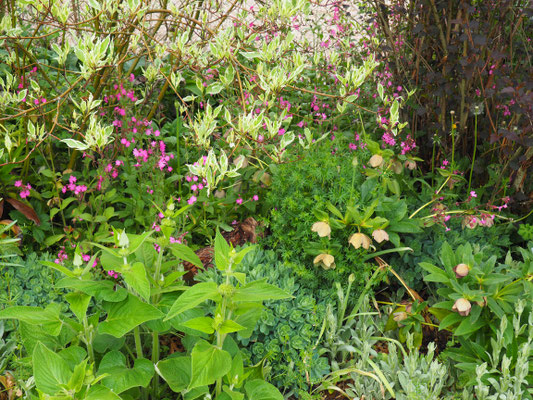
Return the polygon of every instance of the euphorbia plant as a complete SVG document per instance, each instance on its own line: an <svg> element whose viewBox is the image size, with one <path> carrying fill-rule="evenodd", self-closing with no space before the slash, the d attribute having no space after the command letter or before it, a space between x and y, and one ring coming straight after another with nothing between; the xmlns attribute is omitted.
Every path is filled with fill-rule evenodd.
<svg viewBox="0 0 533 400"><path fill-rule="evenodd" d="M263 380L262 366L244 368L242 354L229 335L238 332L241 337L250 337L261 314L263 301L291 298L289 294L275 286L266 283L266 279L248 282L246 274L238 271L238 267L244 257L253 247L246 247L238 252L217 232L215 242L215 264L224 276L224 283L217 285L214 281L196 284L185 291L172 305L164 321L180 320L187 313L194 318L186 318L181 325L192 330L189 338L194 344L190 354L185 356L168 358L157 363L156 370L169 384L173 391L196 396L212 392L216 399L242 399L245 392L248 399L255 399L261 393L269 398L282 400L282 396L276 388ZM207 301L215 303L213 315L206 315L204 305ZM213 391L208 387L215 384Z"/></svg>

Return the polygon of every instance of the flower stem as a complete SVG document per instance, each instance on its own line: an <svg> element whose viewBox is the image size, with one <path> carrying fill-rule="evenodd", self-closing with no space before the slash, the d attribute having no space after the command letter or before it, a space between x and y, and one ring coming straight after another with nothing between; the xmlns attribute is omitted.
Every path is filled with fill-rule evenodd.
<svg viewBox="0 0 533 400"><path fill-rule="evenodd" d="M478 117L476 114L475 116L474 138L474 147L472 161L469 177L468 188L467 192L470 193L471 189L471 183L474 166L476 156L477 146L477 121Z"/></svg>

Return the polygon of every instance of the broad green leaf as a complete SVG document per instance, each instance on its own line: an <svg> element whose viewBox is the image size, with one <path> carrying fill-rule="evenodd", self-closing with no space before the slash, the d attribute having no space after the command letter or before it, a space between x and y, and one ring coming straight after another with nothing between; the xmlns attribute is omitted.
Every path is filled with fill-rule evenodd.
<svg viewBox="0 0 533 400"><path fill-rule="evenodd" d="M152 362L146 359L135 359L133 368L126 367L126 358L120 351L111 351L105 355L100 363L98 370L98 374L109 374L109 376L102 379L102 384L110 389L115 393L119 394L131 388L140 386L144 387L148 386L155 372Z"/></svg>
<svg viewBox="0 0 533 400"><path fill-rule="evenodd" d="M70 345L70 346L63 349L58 353L61 357L67 364L70 370L72 370L87 357L87 353L85 349L79 346L74 345Z"/></svg>
<svg viewBox="0 0 533 400"><path fill-rule="evenodd" d="M268 300L275 300L292 298L292 296L276 286L266 283L266 277L264 279L253 281L235 290L232 300L236 302L250 302Z"/></svg>
<svg viewBox="0 0 533 400"><path fill-rule="evenodd" d="M187 391L186 392L183 396L183 400L194 400L200 398L204 398L205 395L209 394L209 387L207 386L203 386L195 388Z"/></svg>
<svg viewBox="0 0 533 400"><path fill-rule="evenodd" d="M206 300L210 299L211 300L218 301L222 298L219 293L215 282L203 282L192 286L179 297L174 303L165 319L168 320L185 311L193 308L200 304Z"/></svg>
<svg viewBox="0 0 533 400"><path fill-rule="evenodd" d="M39 261L41 264L48 267L56 270L60 272L69 277L75 278L73 277L77 276L70 270L62 265L49 261Z"/></svg>
<svg viewBox="0 0 533 400"><path fill-rule="evenodd" d="M464 319L454 331L454 335L459 336L467 335L472 333L478 330L484 326L485 324L486 323L482 320L477 320L476 322L472 323L472 321L470 317L465 317Z"/></svg>
<svg viewBox="0 0 533 400"><path fill-rule="evenodd" d="M218 269L224 271L229 267L230 257L229 255L230 251L230 247L226 241L220 233L221 232L217 229L214 248L215 252L214 259L215 257L215 263Z"/></svg>
<svg viewBox="0 0 533 400"><path fill-rule="evenodd" d="M235 265L239 265L245 256L251 251L255 249L255 246L248 246L239 251L236 255L233 260Z"/></svg>
<svg viewBox="0 0 533 400"><path fill-rule="evenodd" d="M283 396L276 387L270 384L263 380L259 379L249 381L245 383L245 388L247 395L250 400L284 400Z"/></svg>
<svg viewBox="0 0 533 400"><path fill-rule="evenodd" d="M241 303L235 311L235 313L232 318L236 322L240 325L246 329L239 331L239 336L245 338L249 338L252 334L259 319L263 308L262 304L255 302L248 303Z"/></svg>
<svg viewBox="0 0 533 400"><path fill-rule="evenodd" d="M68 388L72 389L76 392L80 391L83 385L85 378L86 371L88 359L85 359L77 365L75 367L71 377L69 380L68 385L67 383Z"/></svg>
<svg viewBox="0 0 533 400"><path fill-rule="evenodd" d="M106 334L97 333L94 338L93 343L94 350L99 353L105 353L110 350L117 350L121 349L124 345L125 341L125 337L119 338Z"/></svg>
<svg viewBox="0 0 533 400"><path fill-rule="evenodd" d="M408 220L404 221L392 222L391 223L387 228L388 231L396 232L401 233L418 233L422 232L422 230L418 221L419 220Z"/></svg>
<svg viewBox="0 0 533 400"><path fill-rule="evenodd" d="M107 317L105 321L100 323L98 327L98 332L104 334L109 334L118 338L121 337L139 325L147 321L161 318L165 315L156 308L151 305L145 303L129 293L127 299L121 302L111 303L107 302L103 304L103 308L107 311Z"/></svg>
<svg viewBox="0 0 533 400"><path fill-rule="evenodd" d="M54 285L58 288L69 288L77 290L92 296L101 301L114 302L119 302L124 300L128 294L127 290L119 286L115 289L115 284L110 281L102 281L82 280L74 278L63 278Z"/></svg>
<svg viewBox="0 0 533 400"><path fill-rule="evenodd" d="M150 295L150 283L147 277L146 271L144 266L141 262L136 262L128 269L125 265L122 270L122 274L126 283L138 293L145 301L149 301Z"/></svg>
<svg viewBox="0 0 533 400"><path fill-rule="evenodd" d="M453 312L446 316L442 319L439 326L439 330L442 330L447 328L457 323L462 321L465 317L462 316L457 313Z"/></svg>
<svg viewBox="0 0 533 400"><path fill-rule="evenodd" d="M431 273L428 275L424 276L424 280L428 282L435 282L448 283L450 280L445 271L437 267L432 264L425 262L420 262L419 265L421 267L426 271Z"/></svg>
<svg viewBox="0 0 533 400"><path fill-rule="evenodd" d="M122 400L121 397L116 394L108 388L102 385L91 386L91 387L87 395L84 400Z"/></svg>
<svg viewBox="0 0 533 400"><path fill-rule="evenodd" d="M204 268L203 264L200 258L195 254L191 248L185 245L177 243L173 243L169 245L169 249L172 251L173 255L179 259L189 262L194 265L202 269Z"/></svg>
<svg viewBox="0 0 533 400"><path fill-rule="evenodd" d="M186 389L190 381L191 375L191 357L176 357L159 361L156 365L156 371L169 385L169 386L174 392L179 393Z"/></svg>
<svg viewBox="0 0 533 400"><path fill-rule="evenodd" d="M61 391L63 385L67 384L72 374L66 362L62 357L46 347L42 343L38 343L34 349L32 358L33 372L37 389L48 395L53 395Z"/></svg>
<svg viewBox="0 0 533 400"><path fill-rule="evenodd" d="M232 320L225 320L219 327L218 329L219 333L224 334L241 331L245 329L246 328Z"/></svg>
<svg viewBox="0 0 533 400"><path fill-rule="evenodd" d="M456 264L458 264L456 261L455 253L454 251L448 243L449 242L445 242L442 246L440 256L441 261L444 266L450 268L454 268Z"/></svg>
<svg viewBox="0 0 533 400"><path fill-rule="evenodd" d="M124 262L123 258L109 253L107 252L103 252L100 257L100 261L104 270L108 271L110 270L114 270L122 273L123 265L124 267Z"/></svg>
<svg viewBox="0 0 533 400"><path fill-rule="evenodd" d="M146 232L140 235L136 235L130 234L128 236L129 240L128 253L131 254L135 252L155 231L151 230L153 231Z"/></svg>
<svg viewBox="0 0 533 400"><path fill-rule="evenodd" d="M232 359L229 353L201 339L196 344L191 353L191 380L189 385L189 389L212 384L218 379L227 374L231 368Z"/></svg>
<svg viewBox="0 0 533 400"><path fill-rule="evenodd" d="M221 397L220 395L221 400L243 400L244 398L244 393L239 392L231 390L228 386L224 385L223 388L223 393L221 393ZM228 396L223 396L223 395L227 395ZM217 399L215 400L218 400L218 396Z"/></svg>
<svg viewBox="0 0 533 400"><path fill-rule="evenodd" d="M230 385L234 385L239 388L239 381L243 378L244 370L244 366L242 356L242 354L239 350L233 358L231 368L227 375L227 378Z"/></svg>
<svg viewBox="0 0 533 400"><path fill-rule="evenodd" d="M70 292L64 296L69 304L72 311L76 316L81 323L86 314L88 306L90 302L91 296L86 294L82 292Z"/></svg>
<svg viewBox="0 0 533 400"><path fill-rule="evenodd" d="M55 303L51 303L44 309L39 307L25 306L18 306L10 307L0 311L0 320L5 319L13 319L34 325L40 325L46 333L56 336L59 335L62 326L62 322L59 317L60 311L60 305Z"/></svg>
<svg viewBox="0 0 533 400"><path fill-rule="evenodd" d="M198 317L184 322L180 325L193 329L209 334L212 334L214 331L213 325L214 321L211 317Z"/></svg>

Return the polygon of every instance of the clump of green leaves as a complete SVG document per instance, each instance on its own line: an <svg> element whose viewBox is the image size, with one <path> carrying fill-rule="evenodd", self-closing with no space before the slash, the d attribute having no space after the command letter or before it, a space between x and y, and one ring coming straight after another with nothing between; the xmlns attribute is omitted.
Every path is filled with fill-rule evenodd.
<svg viewBox="0 0 533 400"><path fill-rule="evenodd" d="M250 279L258 280L265 279L268 283L277 285L294 298L284 301L266 301L255 328L249 336L238 333L237 340L244 347L241 349L244 359L254 364L266 361L270 372L270 381L283 390L285 395L296 394L301 390L306 391L330 371L327 358L322 356L323 350L320 344L320 338L325 316L327 298L331 295L331 290L313 291L305 287L294 273L294 265L280 260L278 255L273 251L256 249L248 254L237 269L241 273L246 273ZM200 281L222 280L222 276L217 271L208 270L197 275Z"/></svg>
<svg viewBox="0 0 533 400"><path fill-rule="evenodd" d="M236 333L245 338L250 337L261 315L262 301L286 299L292 295L267 282L266 278L249 281L249 275L238 268L244 257L254 247L248 247L237 252L223 238L218 231L215 241L215 265L224 278L221 284L211 281L199 283L187 289L172 305L165 319L167 321L179 316L189 310L198 312L198 316L182 321L183 326L192 330L190 339L194 344L190 356L170 358L158 362L156 366L159 374L167 381L173 391L185 393L195 390L204 394L209 392L208 386L215 383L215 396L230 399L243 398L245 393L248 399L254 399L259 392L266 393L273 399L283 399L275 387L261 379L263 375L262 368L244 368L243 355L238 348L231 349L226 342L232 333ZM215 303L214 311L209 315L204 308L207 300ZM184 376L183 371L190 371L190 376Z"/></svg>
<svg viewBox="0 0 533 400"><path fill-rule="evenodd" d="M47 253L43 253L39 256L35 253L29 253L24 258L18 257L11 257L7 259L5 264L0 267L0 308L16 305L35 306L43 306L52 302L57 301L64 291L54 286L61 276L58 272L50 270L39 262L39 259L51 262L53 257Z"/></svg>
<svg viewBox="0 0 533 400"><path fill-rule="evenodd" d="M299 271L311 288L323 279L331 283L337 280L346 282L349 275L353 273L356 282L363 283L370 269L365 262L372 254L379 255L400 250L403 245L400 234L420 232L419 220L408 218L408 204L396 190L392 191L389 177L394 175L392 161L380 155L371 155L368 150L358 150L351 153L339 151L331 144L325 143L310 150L302 159L279 166L274 170L272 188L267 200L271 209L270 226L273 235L266 242L281 253L284 258L302 266ZM338 133L335 146L346 145L343 133ZM365 164L372 167L364 168Z"/></svg>
<svg viewBox="0 0 533 400"><path fill-rule="evenodd" d="M429 263L420 263L421 267L430 273L423 278L428 282L435 282L444 285L436 291L443 300L429 309L440 321L439 328L451 330L461 347L447 349L445 354L457 363L457 368L461 370L460 383L464 385L473 385L476 380L476 368L484 362L489 365L482 377L485 383L498 378L501 374L500 364L511 370L523 367L518 365L524 351L528 354L533 338L533 330L531 324L532 285L531 280L533 273L533 252L529 249L519 249L523 259L521 262L514 261L509 253L504 264L497 264L495 255L487 259L482 253L474 253L469 243L453 248L447 243L443 244L440 255L440 261L444 269ZM533 374L519 374L522 378L517 386L531 387ZM494 326L501 326L498 332Z"/></svg>

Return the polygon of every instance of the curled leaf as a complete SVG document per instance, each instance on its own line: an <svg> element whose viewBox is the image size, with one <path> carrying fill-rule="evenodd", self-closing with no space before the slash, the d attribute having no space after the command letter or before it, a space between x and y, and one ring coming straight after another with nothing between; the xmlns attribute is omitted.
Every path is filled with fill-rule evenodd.
<svg viewBox="0 0 533 400"><path fill-rule="evenodd" d="M331 230L331 229L328 223L320 221L321 222L315 222L312 227L311 230L314 232L318 233L319 236L322 237L330 236Z"/></svg>
<svg viewBox="0 0 533 400"><path fill-rule="evenodd" d="M471 310L471 304L468 300L463 298L458 298L455 302L452 308L452 311L458 312L460 316L468 316Z"/></svg>
<svg viewBox="0 0 533 400"><path fill-rule="evenodd" d="M371 243L371 239L366 235L361 233L354 233L349 239L349 243L353 245L355 249L362 247L365 249L369 249Z"/></svg>
<svg viewBox="0 0 533 400"><path fill-rule="evenodd" d="M376 154L372 156L369 161L370 166L374 168L381 166L383 163L383 157L380 155Z"/></svg>
<svg viewBox="0 0 533 400"><path fill-rule="evenodd" d="M320 255L316 256L313 262L315 265L317 264L321 265L324 269L333 269L337 266L335 266L334 258L332 255L328 254L318 254Z"/></svg>
<svg viewBox="0 0 533 400"><path fill-rule="evenodd" d="M388 241L389 240L389 236L387 232L385 230L381 229L377 229L372 232L372 236L376 242L380 243L384 241Z"/></svg>
<svg viewBox="0 0 533 400"><path fill-rule="evenodd" d="M33 208L26 204L16 199L10 198L6 198L6 201L10 204L17 210L21 212L25 217L32 221L37 225L40 225L40 220L37 214Z"/></svg>

